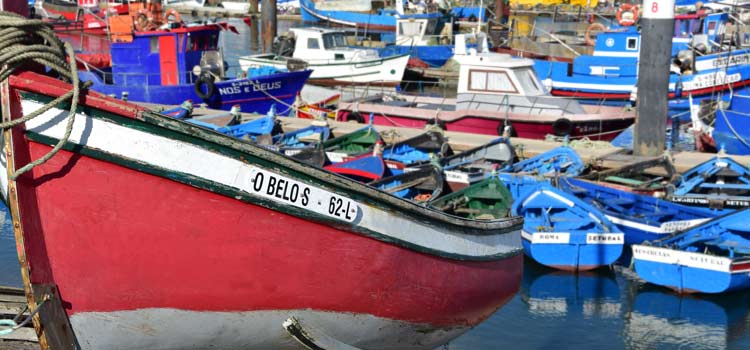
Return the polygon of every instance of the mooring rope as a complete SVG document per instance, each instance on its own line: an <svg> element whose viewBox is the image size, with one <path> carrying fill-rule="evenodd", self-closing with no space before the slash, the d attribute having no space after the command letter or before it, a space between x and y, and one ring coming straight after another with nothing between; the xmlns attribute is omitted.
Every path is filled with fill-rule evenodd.
<svg viewBox="0 0 750 350"><path fill-rule="evenodd" d="M81 84L78 77L74 53L71 45L58 39L51 26L40 20L29 19L14 13L0 11L0 45L3 49L0 59L0 81L4 81L20 67L31 62L47 67L50 71L58 74L63 78L72 83L72 90L62 95L30 114L17 119L0 123L0 129L8 129L35 118L66 100L71 98L71 106L64 135L52 149L42 157L27 164L11 174L10 178L14 180L24 173L45 162L51 158L65 145L71 134L79 98L80 90L89 86L90 82Z"/></svg>

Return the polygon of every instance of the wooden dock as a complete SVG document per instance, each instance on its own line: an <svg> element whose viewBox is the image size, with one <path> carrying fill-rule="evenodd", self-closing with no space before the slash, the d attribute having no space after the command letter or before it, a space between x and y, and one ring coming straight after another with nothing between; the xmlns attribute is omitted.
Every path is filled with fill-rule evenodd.
<svg viewBox="0 0 750 350"><path fill-rule="evenodd" d="M647 159L630 155L627 150L612 146L608 142L594 141L574 141L569 144L587 164L602 168L616 168ZM511 138L511 142L515 147L520 158L528 158L550 150L563 144L562 142L516 138ZM458 132L445 132L451 147L457 151L462 151L479 146L497 138L497 136L462 133ZM673 155L674 166L678 172L683 172L716 156L716 154L696 152L678 152ZM387 142L397 142L420 134L424 130L409 128L382 126L376 126L377 130L391 139L386 139ZM329 121L333 135L337 136L349 133L364 126L358 123ZM283 130L296 130L308 126L312 120L306 119L280 117L281 125ZM217 114L222 113L222 111L201 108L194 108L194 116ZM750 156L731 156L742 164L750 164ZM212 121L218 125L222 125L228 122L229 116ZM248 120L260 117L260 115L243 113L243 119ZM166 108L153 105L146 105L152 108Z"/></svg>
<svg viewBox="0 0 750 350"><path fill-rule="evenodd" d="M0 336L0 349L7 350L24 350L39 349L38 339L31 323L27 327L23 327L7 335ZM0 319L13 319L20 311L24 310L26 303L26 299L23 289L12 287L0 286ZM23 317L28 316L28 311L26 311Z"/></svg>

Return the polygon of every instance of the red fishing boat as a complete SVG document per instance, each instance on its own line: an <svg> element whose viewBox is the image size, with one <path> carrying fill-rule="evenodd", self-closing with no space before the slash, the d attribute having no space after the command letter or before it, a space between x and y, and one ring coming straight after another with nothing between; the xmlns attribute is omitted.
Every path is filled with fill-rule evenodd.
<svg viewBox="0 0 750 350"><path fill-rule="evenodd" d="M21 123L4 131L0 182L13 216L23 279L31 311L40 310L35 325L42 346L57 349L302 349L307 348L432 349L463 333L491 315L515 294L521 281L522 259L519 234L522 218L512 216L486 220L461 218L419 205L249 143L170 118L106 96L73 85L30 71L17 71L1 85L3 120ZM46 105L40 114L20 120ZM71 79L76 73L57 72Z"/></svg>
<svg viewBox="0 0 750 350"><path fill-rule="evenodd" d="M338 103L338 120L365 122L362 116L373 115L375 125L422 128L429 124L436 124L449 131L496 135L503 135L505 127L511 127L511 135L526 138L543 139L549 134L574 138L588 137L593 140L610 140L634 122L635 112L627 108L601 105L583 105L574 100L551 96L545 89L534 72L532 60L512 57L508 55L481 51L487 44L479 45L477 50L468 50L461 44L466 42L462 35L456 35L456 55L452 58L460 64L457 98L432 97L420 95L412 96L401 94L369 97L359 100Z"/></svg>

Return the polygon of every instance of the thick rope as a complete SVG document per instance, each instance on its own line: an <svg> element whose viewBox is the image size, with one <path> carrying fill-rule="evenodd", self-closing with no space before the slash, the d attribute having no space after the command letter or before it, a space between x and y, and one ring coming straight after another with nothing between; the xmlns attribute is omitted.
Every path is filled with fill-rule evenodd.
<svg viewBox="0 0 750 350"><path fill-rule="evenodd" d="M5 81L18 68L31 62L47 67L50 71L58 74L73 85L72 90L58 97L38 110L20 118L0 123L0 129L9 129L35 118L66 100L71 99L70 110L64 135L52 149L42 157L33 161L14 172L10 177L13 181L24 173L44 163L55 155L67 142L72 131L81 88L87 88L91 82L79 83L76 64L69 64L76 61L71 44L63 42L56 36L51 26L40 20L29 19L13 13L0 11L0 47L4 47L0 57L0 81Z"/></svg>

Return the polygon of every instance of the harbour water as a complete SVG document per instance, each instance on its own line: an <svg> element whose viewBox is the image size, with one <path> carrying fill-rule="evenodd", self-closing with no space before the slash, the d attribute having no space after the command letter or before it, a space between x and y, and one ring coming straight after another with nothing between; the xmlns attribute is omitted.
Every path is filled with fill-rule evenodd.
<svg viewBox="0 0 750 350"><path fill-rule="evenodd" d="M526 259L521 289L511 301L482 324L442 348L456 350L499 349L704 349L750 349L750 292L713 296L680 296L669 290L644 284L628 269L622 267L578 274L559 272L547 269ZM0 285L20 286L21 282L14 244L13 234L7 209L3 208L2 230L0 234ZM241 33L225 38L225 60L233 67L229 75L237 74L236 57L249 53L249 30L240 20L230 20ZM293 22L279 22L279 32L298 24Z"/></svg>

